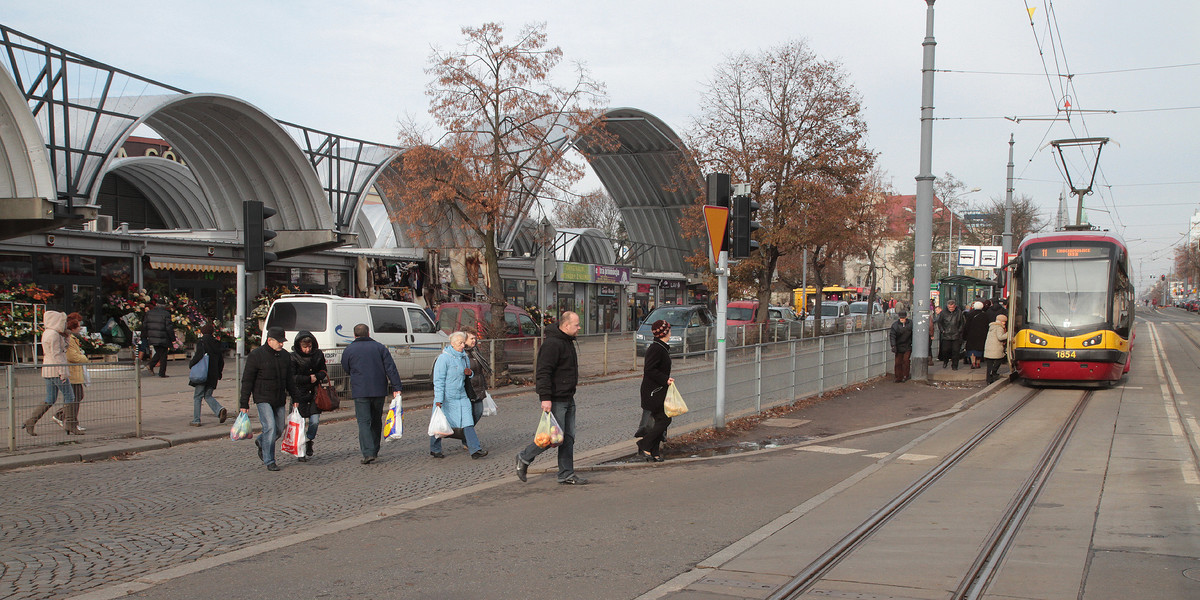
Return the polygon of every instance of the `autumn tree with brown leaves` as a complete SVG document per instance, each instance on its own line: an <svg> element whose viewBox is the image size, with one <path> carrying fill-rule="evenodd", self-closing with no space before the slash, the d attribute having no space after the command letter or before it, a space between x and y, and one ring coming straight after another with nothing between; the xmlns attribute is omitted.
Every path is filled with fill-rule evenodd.
<svg viewBox="0 0 1200 600"><path fill-rule="evenodd" d="M701 113L694 120L687 140L704 172L728 172L735 183L749 183L752 197L761 205L756 218L763 226L755 235L761 246L756 256L742 261L732 276L747 278L753 283L761 307L769 304L771 284L781 258L809 247L813 260L823 264L827 257L844 255L849 215L847 203L874 162L875 154L865 147L866 124L861 117L861 100L838 63L820 59L801 39L754 54L737 53L717 68L701 99ZM765 320L767 311L760 311L760 321Z"/></svg>
<svg viewBox="0 0 1200 600"><path fill-rule="evenodd" d="M399 209L392 212L419 245L452 242L481 251L488 299L493 307L489 332L494 338L503 332L504 293L498 264L502 250L509 250L517 229L536 204L560 193L582 178L584 166L561 158L571 139L589 135L590 140L604 139L600 118L606 101L603 85L591 79L584 67L576 64L571 84L562 88L551 79L564 54L559 47L548 47L544 23L524 26L512 42L506 41L503 25L488 22L479 28L463 27L463 41L454 51L433 50L426 72L434 78L425 89L431 101L429 112L442 131L438 138L416 123L403 124L398 140L408 149L397 163L395 176L382 183L384 192Z"/></svg>

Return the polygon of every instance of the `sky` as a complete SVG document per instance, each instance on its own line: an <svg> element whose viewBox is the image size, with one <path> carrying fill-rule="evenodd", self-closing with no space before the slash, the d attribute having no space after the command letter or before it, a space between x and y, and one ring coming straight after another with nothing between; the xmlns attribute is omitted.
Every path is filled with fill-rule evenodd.
<svg viewBox="0 0 1200 600"><path fill-rule="evenodd" d="M545 22L550 44L562 48L566 61L582 63L607 89L610 106L635 107L655 114L682 136L689 130L715 66L737 52L758 52L802 37L822 59L837 61L862 97L870 141L897 194L914 194L919 166L922 45L927 28L924 0L762 0L740 3L699 0L609 0L605 2L341 0L63 1L0 0L0 23L44 41L154 80L191 91L235 95L276 118L371 142L394 143L401 119L428 121L425 72L432 48L453 49L462 39L461 28L497 21L514 33L527 23ZM1107 136L1092 194L1085 198L1088 221L1125 237L1140 286L1170 269L1173 246L1183 241L1192 215L1200 208L1200 175L1196 168L1200 130L1200 3L1175 0L941 0L935 4L936 69L934 101L933 174L951 173L972 190L963 199L978 206L1005 196L1010 134L1014 138L1015 194L1031 196L1051 225L1066 179L1049 141ZM1068 155L1067 169L1078 186L1091 175L1092 157L1077 151ZM1041 121L1068 103L1070 120Z"/></svg>

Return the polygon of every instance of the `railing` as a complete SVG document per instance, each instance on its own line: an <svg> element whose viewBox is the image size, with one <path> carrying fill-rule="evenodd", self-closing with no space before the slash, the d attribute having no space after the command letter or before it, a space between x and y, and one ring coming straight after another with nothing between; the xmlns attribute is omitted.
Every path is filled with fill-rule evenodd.
<svg viewBox="0 0 1200 600"><path fill-rule="evenodd" d="M86 429L85 436L104 438L141 437L141 381L137 366L133 363L99 362L69 365L76 368L83 366L87 373L88 383L83 384L83 399L78 405L78 422ZM23 424L44 405L47 394L46 380L41 375L42 365L7 365L0 368L0 396L6 417L4 432L8 451L14 451L19 447L52 447L72 440L64 428L51 418L66 406L60 392L55 402L35 425L35 437L24 432Z"/></svg>

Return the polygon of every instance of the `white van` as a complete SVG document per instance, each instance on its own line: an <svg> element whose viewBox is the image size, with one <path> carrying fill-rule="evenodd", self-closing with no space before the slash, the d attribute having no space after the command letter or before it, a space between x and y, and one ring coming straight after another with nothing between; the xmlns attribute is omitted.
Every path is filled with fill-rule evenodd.
<svg viewBox="0 0 1200 600"><path fill-rule="evenodd" d="M284 347L290 351L296 335L303 329L311 332L324 354L331 379L346 375L339 365L342 351L354 340L353 328L360 323L368 325L371 337L389 348L402 379L429 379L434 361L448 342L448 336L440 330L419 305L409 302L344 297L319 294L287 294L274 301L268 313L263 331L271 327L280 327L285 329L287 340Z"/></svg>

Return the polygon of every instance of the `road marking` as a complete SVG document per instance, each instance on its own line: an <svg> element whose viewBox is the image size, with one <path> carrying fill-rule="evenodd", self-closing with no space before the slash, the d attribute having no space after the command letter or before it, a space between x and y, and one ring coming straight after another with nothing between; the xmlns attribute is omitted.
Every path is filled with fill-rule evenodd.
<svg viewBox="0 0 1200 600"><path fill-rule="evenodd" d="M798 447L796 450L830 454L841 455L856 454L866 452L862 449L859 449L836 447L816 445Z"/></svg>
<svg viewBox="0 0 1200 600"><path fill-rule="evenodd" d="M929 455L906 453L897 457L897 460L918 462L939 458L934 455ZM863 455L872 458L884 458L890 455L890 453L881 452L877 453Z"/></svg>

